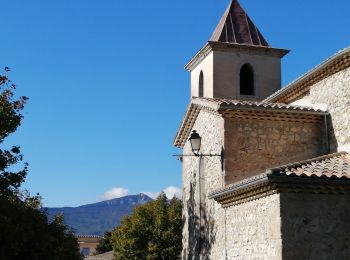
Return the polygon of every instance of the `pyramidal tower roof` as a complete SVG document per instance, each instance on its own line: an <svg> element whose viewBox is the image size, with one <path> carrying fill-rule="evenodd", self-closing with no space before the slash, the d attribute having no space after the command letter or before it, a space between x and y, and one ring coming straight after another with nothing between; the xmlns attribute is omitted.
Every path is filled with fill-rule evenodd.
<svg viewBox="0 0 350 260"><path fill-rule="evenodd" d="M229 43L242 44L254 46L258 46L269 47L269 45L263 36L255 25L241 6L237 0L231 0L231 2L211 37L210 41L217 42L224 42Z"/></svg>

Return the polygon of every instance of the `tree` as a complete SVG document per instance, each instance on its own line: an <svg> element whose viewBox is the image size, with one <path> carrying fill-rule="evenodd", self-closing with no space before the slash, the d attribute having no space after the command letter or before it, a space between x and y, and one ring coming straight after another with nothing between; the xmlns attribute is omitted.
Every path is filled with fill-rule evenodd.
<svg viewBox="0 0 350 260"><path fill-rule="evenodd" d="M16 130L21 123L23 117L20 112L23 108L25 103L26 103L27 97L23 96L14 101L13 95L14 97L13 90L17 87L8 78L6 75L0 75L0 144L3 143L4 139ZM2 197L10 199L14 196L17 198L19 194L18 189L24 180L27 173L27 164L24 164L23 168L16 172L10 171L11 166L15 165L23 160L23 157L20 152L20 148L18 146L14 146L9 150L0 149L0 191ZM9 72L9 68L5 68L5 73Z"/></svg>
<svg viewBox="0 0 350 260"><path fill-rule="evenodd" d="M99 254L105 253L113 250L112 246L112 242L111 239L112 233L110 232L105 232L104 237L99 243L97 247L96 248L96 253Z"/></svg>
<svg viewBox="0 0 350 260"><path fill-rule="evenodd" d="M23 183L28 172L28 164L23 162L23 157L19 146L14 146L9 149L0 149L0 259L21 259L32 260L36 259L45 260L74 260L81 259L76 238L74 236L72 231L64 224L62 216L56 216L53 221L49 221L46 213L40 210L41 206L41 199L38 194L35 196L30 196L29 192L20 189L21 184ZM27 100L25 96L15 98L13 91L17 88L9 79L7 75L0 75L0 143L3 146L4 139L14 132L21 124L23 117L21 113ZM9 68L5 68L5 74L9 72Z"/></svg>
<svg viewBox="0 0 350 260"><path fill-rule="evenodd" d="M182 246L182 218L181 214L182 208L181 201L175 197L169 202L163 192L157 199L148 203L135 207L131 215L124 218L116 229L112 231L112 244L115 254L117 260L132 259L146 259L150 260L165 259L178 259L180 255Z"/></svg>

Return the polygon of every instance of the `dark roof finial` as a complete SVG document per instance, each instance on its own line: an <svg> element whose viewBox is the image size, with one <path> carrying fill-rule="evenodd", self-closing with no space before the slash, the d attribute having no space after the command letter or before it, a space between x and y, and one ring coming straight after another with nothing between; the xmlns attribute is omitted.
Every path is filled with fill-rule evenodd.
<svg viewBox="0 0 350 260"><path fill-rule="evenodd" d="M232 0L225 13L221 19L219 23L211 37L210 41L219 42L224 42L256 46L260 46L269 47L269 45L263 36L255 25L241 6L237 0Z"/></svg>

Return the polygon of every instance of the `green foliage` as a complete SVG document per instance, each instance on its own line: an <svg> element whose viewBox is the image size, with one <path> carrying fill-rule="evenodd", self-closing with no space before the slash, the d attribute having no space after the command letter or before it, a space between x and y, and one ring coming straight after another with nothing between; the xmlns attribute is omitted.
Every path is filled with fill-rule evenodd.
<svg viewBox="0 0 350 260"><path fill-rule="evenodd" d="M110 232L106 232L104 235L104 239L101 240L99 244L96 248L96 253L99 254L100 254L111 251L113 250L112 245L111 237L112 233Z"/></svg>
<svg viewBox="0 0 350 260"><path fill-rule="evenodd" d="M21 97L15 100L13 91L16 86L10 81L6 75L0 75L0 145L7 136L14 132L21 123L23 117L20 112L23 108L25 103L26 103L27 97ZM12 166L17 164L23 160L23 157L20 152L20 148L14 145L11 149L7 150L0 149L0 195L8 197L9 200L13 195L18 196L18 189L24 180L27 173L27 165L24 164L23 168L16 172L10 170ZM9 68L5 68L5 73L9 72Z"/></svg>
<svg viewBox="0 0 350 260"><path fill-rule="evenodd" d="M23 157L18 146L14 146L8 150L0 149L0 259L9 260L23 259L30 260L74 260L81 259L76 239L70 229L64 225L62 216L58 216L51 222L48 221L46 213L39 210L41 204L39 195L31 197L28 192L20 190L20 186L24 181L28 171L28 165L23 162ZM20 125L23 118L21 112L28 98L24 97L14 98L14 93L15 85L13 85L6 75L0 75L0 144L2 144L5 138L16 130ZM9 68L5 68L5 73L9 72Z"/></svg>
<svg viewBox="0 0 350 260"><path fill-rule="evenodd" d="M116 258L117 260L136 259L146 259L150 260L165 259L178 259L181 253L182 237L182 219L181 214L182 208L181 201L175 197L170 201L168 201L165 194L161 194L157 199L151 202L135 207L131 215L124 218L121 223L112 233L112 243Z"/></svg>

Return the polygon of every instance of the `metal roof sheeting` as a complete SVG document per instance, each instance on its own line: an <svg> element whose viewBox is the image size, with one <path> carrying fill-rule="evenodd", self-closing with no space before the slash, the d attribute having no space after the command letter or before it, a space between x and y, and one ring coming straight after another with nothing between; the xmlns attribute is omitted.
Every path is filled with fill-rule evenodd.
<svg viewBox="0 0 350 260"><path fill-rule="evenodd" d="M243 44L255 46L260 46L269 47L269 45L261 33L244 10L241 6L237 0L232 0L226 11L222 17L210 39L210 41L219 42L226 42L239 44Z"/></svg>

